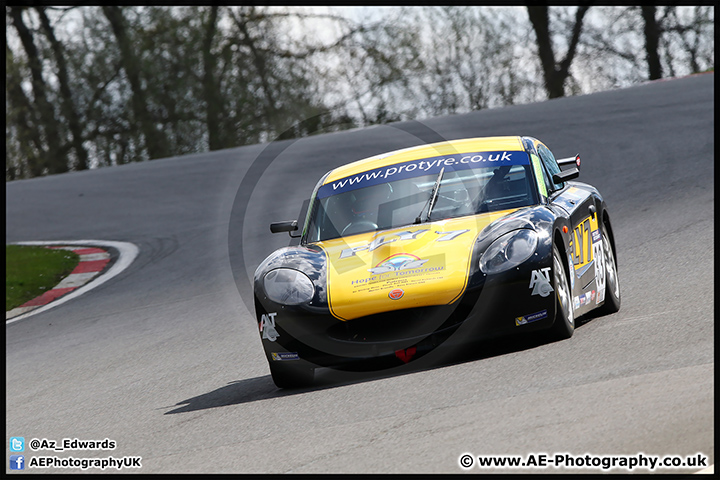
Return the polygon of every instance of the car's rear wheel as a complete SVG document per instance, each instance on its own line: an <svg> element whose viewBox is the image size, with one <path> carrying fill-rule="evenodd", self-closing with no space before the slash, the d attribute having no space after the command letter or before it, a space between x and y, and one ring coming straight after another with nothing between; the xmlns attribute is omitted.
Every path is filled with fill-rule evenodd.
<svg viewBox="0 0 720 480"><path fill-rule="evenodd" d="M299 388L308 386L312 384L314 379L314 368L297 365L288 365L272 362L270 365L271 376L276 386L280 388Z"/></svg>
<svg viewBox="0 0 720 480"><path fill-rule="evenodd" d="M551 329L551 336L555 339L560 340L569 338L573 335L575 327L574 320L574 312L572 306L572 294L568 282L568 278L565 270L563 266L563 262L559 252L557 246L553 246L553 286L555 291L556 305L556 311L555 320Z"/></svg>
<svg viewBox="0 0 720 480"><path fill-rule="evenodd" d="M621 303L621 298L618 274L617 265L610 242L604 223L601 227L603 256L603 266L605 273L605 297L603 306L598 310L602 314L610 314L619 311Z"/></svg>

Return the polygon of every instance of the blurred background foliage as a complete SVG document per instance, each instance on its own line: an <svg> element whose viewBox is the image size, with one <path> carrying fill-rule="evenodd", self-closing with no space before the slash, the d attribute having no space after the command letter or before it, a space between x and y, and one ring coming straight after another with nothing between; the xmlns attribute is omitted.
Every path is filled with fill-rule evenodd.
<svg viewBox="0 0 720 480"><path fill-rule="evenodd" d="M390 122L459 113L623 87L650 80L714 70L714 6L539 7L459 7L327 8L228 6L127 6L6 6L6 181L215 150Z"/></svg>

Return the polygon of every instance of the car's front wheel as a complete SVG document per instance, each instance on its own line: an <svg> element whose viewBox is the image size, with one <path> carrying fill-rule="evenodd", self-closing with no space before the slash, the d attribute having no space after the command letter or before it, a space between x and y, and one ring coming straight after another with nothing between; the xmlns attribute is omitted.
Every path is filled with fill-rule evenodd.
<svg viewBox="0 0 720 480"><path fill-rule="evenodd" d="M553 286L555 291L556 305L556 314L554 323L551 329L551 336L555 339L560 340L569 338L573 335L575 327L574 320L574 313L572 305L572 296L567 277L557 246L553 246Z"/></svg>

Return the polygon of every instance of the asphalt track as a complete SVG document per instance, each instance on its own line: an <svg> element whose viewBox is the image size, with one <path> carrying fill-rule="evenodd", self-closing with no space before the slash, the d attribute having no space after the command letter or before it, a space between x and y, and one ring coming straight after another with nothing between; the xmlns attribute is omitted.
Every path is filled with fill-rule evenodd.
<svg viewBox="0 0 720 480"><path fill-rule="evenodd" d="M45 439L110 439L117 442L116 450L60 453L25 451L26 461L41 454L75 458L141 456L143 473L181 472L298 473L324 472L461 473L459 455L513 455L569 453L576 455L706 455L714 465L714 73L596 94L455 116L315 136L297 140L6 183L6 242L97 239L135 243L140 253L128 269L87 294L47 311L6 326L6 436ZM557 343L496 341L465 361L393 375L320 382L316 388L282 391L273 385L252 314L248 278L264 256L289 241L287 234L270 235L268 223L297 218L302 204L321 175L331 168L373 154L435 140L505 134L527 134L543 140L559 158L580 153L583 161L581 180L597 186L608 202L615 232L623 302L620 313L586 320L569 340ZM701 468L688 468L664 472L693 472Z"/></svg>

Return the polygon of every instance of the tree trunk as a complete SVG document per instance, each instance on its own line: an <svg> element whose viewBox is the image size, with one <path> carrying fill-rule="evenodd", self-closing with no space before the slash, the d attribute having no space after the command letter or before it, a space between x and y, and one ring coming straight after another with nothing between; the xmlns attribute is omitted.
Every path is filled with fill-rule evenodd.
<svg viewBox="0 0 720 480"><path fill-rule="evenodd" d="M36 125L35 115L36 111L32 106L21 86L23 78L16 74L16 68L8 68L6 75L7 100L9 105L8 111L6 115L8 127L13 126L17 129L17 140L22 154L18 161L21 165L20 172L15 172L16 177L24 178L41 176L44 168L44 162L42 156L45 152L44 146L41 139L40 132ZM10 66L14 63L14 54L6 44L6 56Z"/></svg>
<svg viewBox="0 0 720 480"><path fill-rule="evenodd" d="M539 56L543 70L545 86L550 99L564 96L564 85L569 73L569 69L574 57L582 28L584 15L590 7L584 6L578 7L571 37L569 43L568 51L565 57L558 66L553 50L549 26L549 11L547 6L527 7L529 17L537 38Z"/></svg>
<svg viewBox="0 0 720 480"><path fill-rule="evenodd" d="M147 107L145 92L142 87L140 77L141 69L138 58L134 55L132 43L127 34L124 17L120 8L116 6L103 6L103 11L110 24L117 41L120 52L122 63L132 90L132 99L131 103L134 116L144 137L150 159L162 158L170 156L167 140L163 132L155 127L154 122Z"/></svg>
<svg viewBox="0 0 720 480"><path fill-rule="evenodd" d="M649 79L654 80L662 78L662 70L660 61L659 48L660 29L655 17L656 11L656 7L652 6L642 6L641 9L644 22L645 47L648 66Z"/></svg>
<svg viewBox="0 0 720 480"><path fill-rule="evenodd" d="M243 36L242 42L248 47L252 55L253 63L261 83L265 101L264 109L265 113L265 119L278 137L279 141L292 137L291 133L283 129L281 122L280 113L277 109L273 89L270 84L270 74L266 67L266 60L264 54L256 48L255 41L248 31L245 21L236 19L236 23Z"/></svg>
<svg viewBox="0 0 720 480"><path fill-rule="evenodd" d="M203 88L206 106L206 125L208 130L209 150L216 150L229 147L222 125L223 111L223 106L221 98L219 94L219 87L216 83L214 72L216 68L216 58L211 52L212 42L217 30L218 6L212 6L210 10L208 22L206 27L204 39L202 47L203 69Z"/></svg>
<svg viewBox="0 0 720 480"><path fill-rule="evenodd" d="M68 171L67 158L61 151L59 133L54 110L47 98L46 86L42 74L41 58L35 45L32 33L26 26L22 17L22 11L24 7L8 7L15 26L28 59L28 65L31 71L34 102L38 110L42 129L45 133L46 140L48 147L45 164L49 173L60 173Z"/></svg>
<svg viewBox="0 0 720 480"><path fill-rule="evenodd" d="M73 101L67 73L67 67L65 58L60 44L54 35L54 31L45 12L44 7L35 7L39 15L45 34L50 42L58 68L57 74L61 97L61 103L63 114L67 119L69 128L72 136L72 144L78 159L77 170L83 170L88 168L88 153L83 144L83 136L81 122Z"/></svg>

